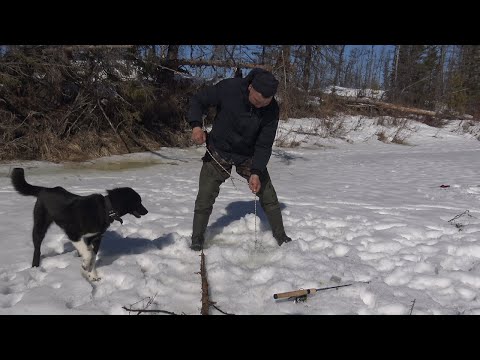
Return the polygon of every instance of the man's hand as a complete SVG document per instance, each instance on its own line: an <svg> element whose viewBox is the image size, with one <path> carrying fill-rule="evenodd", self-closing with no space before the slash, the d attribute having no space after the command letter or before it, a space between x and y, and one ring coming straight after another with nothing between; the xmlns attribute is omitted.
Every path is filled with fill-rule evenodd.
<svg viewBox="0 0 480 360"><path fill-rule="evenodd" d="M253 174L250 176L249 183L249 187L253 193L257 193L261 188L261 184L259 176L255 174Z"/></svg>
<svg viewBox="0 0 480 360"><path fill-rule="evenodd" d="M199 127L196 127L192 129L192 134L191 138L195 144L200 145L205 143L206 141L206 134L203 130L203 129Z"/></svg>

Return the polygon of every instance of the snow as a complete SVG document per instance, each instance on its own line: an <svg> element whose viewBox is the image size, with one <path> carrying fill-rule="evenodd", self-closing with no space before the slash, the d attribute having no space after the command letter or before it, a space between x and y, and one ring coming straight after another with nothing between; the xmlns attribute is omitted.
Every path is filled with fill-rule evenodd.
<svg viewBox="0 0 480 360"><path fill-rule="evenodd" d="M292 119L281 123L276 143L295 147L275 147L268 167L281 204L286 231L293 241L279 247L272 236L265 216L257 201L257 219L253 195L233 171L235 187L229 179L222 186L207 229L205 257L210 299L223 311L234 314L386 314L480 314L480 300L477 295L480 287L480 146L474 124L465 130L459 122L451 122L442 130L409 120L340 116L329 121L314 119ZM0 314L130 314L122 307L153 310L159 309L180 314L200 314L201 300L200 255L189 248L194 204L204 148L195 146L186 149L162 148L157 152L108 157L80 164L58 164L20 161L0 164ZM20 196L12 188L8 173L16 166L24 167L27 181L35 185L60 186L80 195L103 193L113 187L130 186L140 194L149 213L140 219L127 215L122 225L115 221L106 233L98 255L97 268L102 280L91 283L81 276L80 259L65 234L54 224L43 241L41 267L31 268L33 249L31 237L34 198ZM273 294L301 289L329 287L344 284L354 285L317 292L308 296L307 301L275 300ZM391 143L396 134L401 134L404 143ZM211 306L210 314L222 314Z"/></svg>

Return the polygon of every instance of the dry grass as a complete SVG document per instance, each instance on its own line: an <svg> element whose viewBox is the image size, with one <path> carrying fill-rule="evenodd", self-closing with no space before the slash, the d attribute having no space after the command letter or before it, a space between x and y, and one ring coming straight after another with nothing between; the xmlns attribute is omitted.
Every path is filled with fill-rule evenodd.
<svg viewBox="0 0 480 360"><path fill-rule="evenodd" d="M296 140L292 140L291 137L291 135L287 134L284 136L280 137L275 140L275 145L279 147L288 148L294 148L300 146L300 142Z"/></svg>
<svg viewBox="0 0 480 360"><path fill-rule="evenodd" d="M25 160L78 161L117 154L158 149L162 146L189 146L189 135L185 134L186 124L185 118L188 98L198 85L187 82L169 83L160 81L162 70L154 67L142 78L125 80L118 76L118 70L128 73L118 61L122 55L99 50L94 57L101 60L92 67L89 58L79 62L71 62L63 56L63 51L44 53L41 47L28 50L18 47L0 60L0 78L2 85L0 92L0 160L21 159Z"/></svg>
<svg viewBox="0 0 480 360"><path fill-rule="evenodd" d="M14 160L18 159L29 160L45 160L55 162L75 161L79 162L106 156L126 154L132 152L154 151L160 148L163 142L168 143L174 143L189 144L190 138L190 134L172 133L167 135L168 141L159 141L154 137L145 133L132 136L126 132L118 132L126 142L121 140L119 136L112 131L99 134L96 130L79 132L67 139L61 139L54 133L50 131L28 134L7 143L2 144L0 155L0 160Z"/></svg>
<svg viewBox="0 0 480 360"><path fill-rule="evenodd" d="M396 131L391 141L393 143L401 145L411 145L405 140L407 139L407 135L401 130L403 129L400 129Z"/></svg>
<svg viewBox="0 0 480 360"><path fill-rule="evenodd" d="M376 120L376 124L380 126L384 126L386 128L396 128L394 132L390 135L384 130L377 132L377 139L385 143L393 143L403 145L409 145L406 140L408 136L408 130L407 126L408 120L406 119L402 119L386 117L380 117Z"/></svg>
<svg viewBox="0 0 480 360"><path fill-rule="evenodd" d="M280 109L280 118L285 121L289 118L300 118L307 117L326 118L333 117L339 109L339 104L332 96L318 94L317 96L319 103L312 103L311 100L313 94L306 93L292 87L287 93L284 91L280 91L280 99L279 103Z"/></svg>
<svg viewBox="0 0 480 360"><path fill-rule="evenodd" d="M424 116L422 120L420 120L420 121L429 126L433 127L440 128L444 127L447 122L446 120L441 118L430 116Z"/></svg>
<svg viewBox="0 0 480 360"><path fill-rule="evenodd" d="M381 131L376 134L377 135L377 139L380 141L385 142L383 143L387 143L389 142L389 138L388 135L386 135L385 131Z"/></svg>

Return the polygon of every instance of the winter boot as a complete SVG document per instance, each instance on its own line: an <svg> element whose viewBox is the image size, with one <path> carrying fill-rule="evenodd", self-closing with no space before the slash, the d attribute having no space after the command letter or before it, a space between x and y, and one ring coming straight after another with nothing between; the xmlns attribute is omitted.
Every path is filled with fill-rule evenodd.
<svg viewBox="0 0 480 360"><path fill-rule="evenodd" d="M284 233L283 234L276 236L274 235L275 238L279 246L280 246L284 243L286 243L291 241L293 240Z"/></svg>
<svg viewBox="0 0 480 360"><path fill-rule="evenodd" d="M193 238L192 236L192 242L190 248L195 251L201 251L203 248L204 241L204 237L202 236L203 237L199 237Z"/></svg>
<svg viewBox="0 0 480 360"><path fill-rule="evenodd" d="M202 250L205 241L204 234L206 230L208 223L210 215L195 213L194 215L192 237L191 236L192 243L190 247L193 251L198 251Z"/></svg>
<svg viewBox="0 0 480 360"><path fill-rule="evenodd" d="M280 246L285 243L292 241L292 239L286 235L284 228L281 212L280 208L276 208L265 212L271 228L272 229L272 233L278 244Z"/></svg>

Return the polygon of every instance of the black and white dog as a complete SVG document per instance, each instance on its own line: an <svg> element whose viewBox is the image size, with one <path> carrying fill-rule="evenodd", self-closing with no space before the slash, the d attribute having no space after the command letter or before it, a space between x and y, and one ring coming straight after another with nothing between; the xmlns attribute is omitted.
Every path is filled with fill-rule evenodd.
<svg viewBox="0 0 480 360"><path fill-rule="evenodd" d="M130 187L115 188L107 191L108 195L94 194L86 196L82 196L71 193L61 187L50 188L31 185L26 182L23 168L13 168L11 175L11 181L16 191L22 195L37 197L33 213L34 218L33 235L34 252L33 256L32 267L38 267L40 263L40 250L41 244L50 225L54 222L62 228L77 250L82 259L83 274L92 282L100 279L95 268L96 256L98 252L103 234L114 220L123 223L121 217L129 213L138 218L148 213L147 209L143 206L140 195Z"/></svg>

